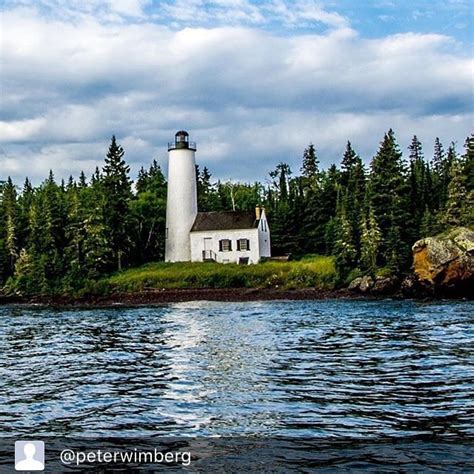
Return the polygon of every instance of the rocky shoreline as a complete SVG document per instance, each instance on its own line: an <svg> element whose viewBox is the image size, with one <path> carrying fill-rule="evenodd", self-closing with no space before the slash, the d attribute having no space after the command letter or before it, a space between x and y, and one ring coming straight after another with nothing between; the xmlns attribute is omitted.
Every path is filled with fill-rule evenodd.
<svg viewBox="0 0 474 474"><path fill-rule="evenodd" d="M437 294L425 291L414 291L411 287L409 292L403 291L399 285L383 287L381 283L373 282L371 286L364 280L361 288L345 288L330 290L324 290L313 288L286 290L269 288L263 289L234 288L226 289L201 288L197 289L171 289L153 290L131 293L119 293L106 296L91 296L76 298L68 296L4 297L0 297L0 305L15 305L61 307L83 307L146 306L180 302L203 301L246 302L281 300L294 300L357 299L371 299L390 298L403 299L419 299L424 300L450 297L455 298L465 298L469 295L437 293Z"/></svg>
<svg viewBox="0 0 474 474"><path fill-rule="evenodd" d="M68 307L106 307L123 305L124 306L140 306L192 301L227 301L242 302L278 300L314 300L340 298L357 298L356 294L346 289L336 290L322 290L313 288L293 290L235 288L224 289L202 288L198 289L169 289L153 290L131 293L120 293L104 296L75 298L67 296L40 296L24 298L20 297L0 297L0 304L11 304Z"/></svg>

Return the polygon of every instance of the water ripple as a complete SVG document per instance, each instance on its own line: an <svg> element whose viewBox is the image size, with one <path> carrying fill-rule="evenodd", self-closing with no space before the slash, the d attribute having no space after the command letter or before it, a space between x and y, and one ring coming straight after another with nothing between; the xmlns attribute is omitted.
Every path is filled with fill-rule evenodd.
<svg viewBox="0 0 474 474"><path fill-rule="evenodd" d="M230 303L190 302L149 308L64 311L15 307L0 307L0 430L3 435L30 433L46 435L246 435L372 438L423 435L445 438L474 436L474 304L470 302L442 302L429 304L388 300L367 302L341 301Z"/></svg>

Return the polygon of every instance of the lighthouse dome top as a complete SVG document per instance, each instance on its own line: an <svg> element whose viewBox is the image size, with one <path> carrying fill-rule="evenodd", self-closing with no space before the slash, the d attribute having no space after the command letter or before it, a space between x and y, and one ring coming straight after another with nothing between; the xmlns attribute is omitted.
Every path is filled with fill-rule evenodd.
<svg viewBox="0 0 474 474"><path fill-rule="evenodd" d="M184 130L179 130L175 135L175 142L168 142L168 151L178 149L185 149L196 150L196 142L189 142L189 133Z"/></svg>

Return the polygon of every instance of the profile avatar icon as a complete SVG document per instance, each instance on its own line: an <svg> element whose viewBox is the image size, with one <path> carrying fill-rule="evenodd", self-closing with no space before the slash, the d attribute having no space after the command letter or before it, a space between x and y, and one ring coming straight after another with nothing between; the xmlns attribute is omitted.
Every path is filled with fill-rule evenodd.
<svg viewBox="0 0 474 474"><path fill-rule="evenodd" d="M15 471L40 471L44 470L44 443L41 441L30 441L26 442L18 441L15 444Z"/></svg>

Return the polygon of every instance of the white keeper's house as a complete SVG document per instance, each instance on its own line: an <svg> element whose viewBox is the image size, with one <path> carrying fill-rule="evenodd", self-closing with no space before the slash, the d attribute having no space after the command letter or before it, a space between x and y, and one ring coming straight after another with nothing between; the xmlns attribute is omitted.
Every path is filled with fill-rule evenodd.
<svg viewBox="0 0 474 474"><path fill-rule="evenodd" d="M169 159L168 164L168 185L167 200L165 262L194 261L213 261L224 263L250 264L259 262L262 257L270 257L270 231L264 209L257 205L253 211L197 212L197 188L195 158L196 144L190 141L187 131L178 131L175 136L175 141L168 144Z"/></svg>

